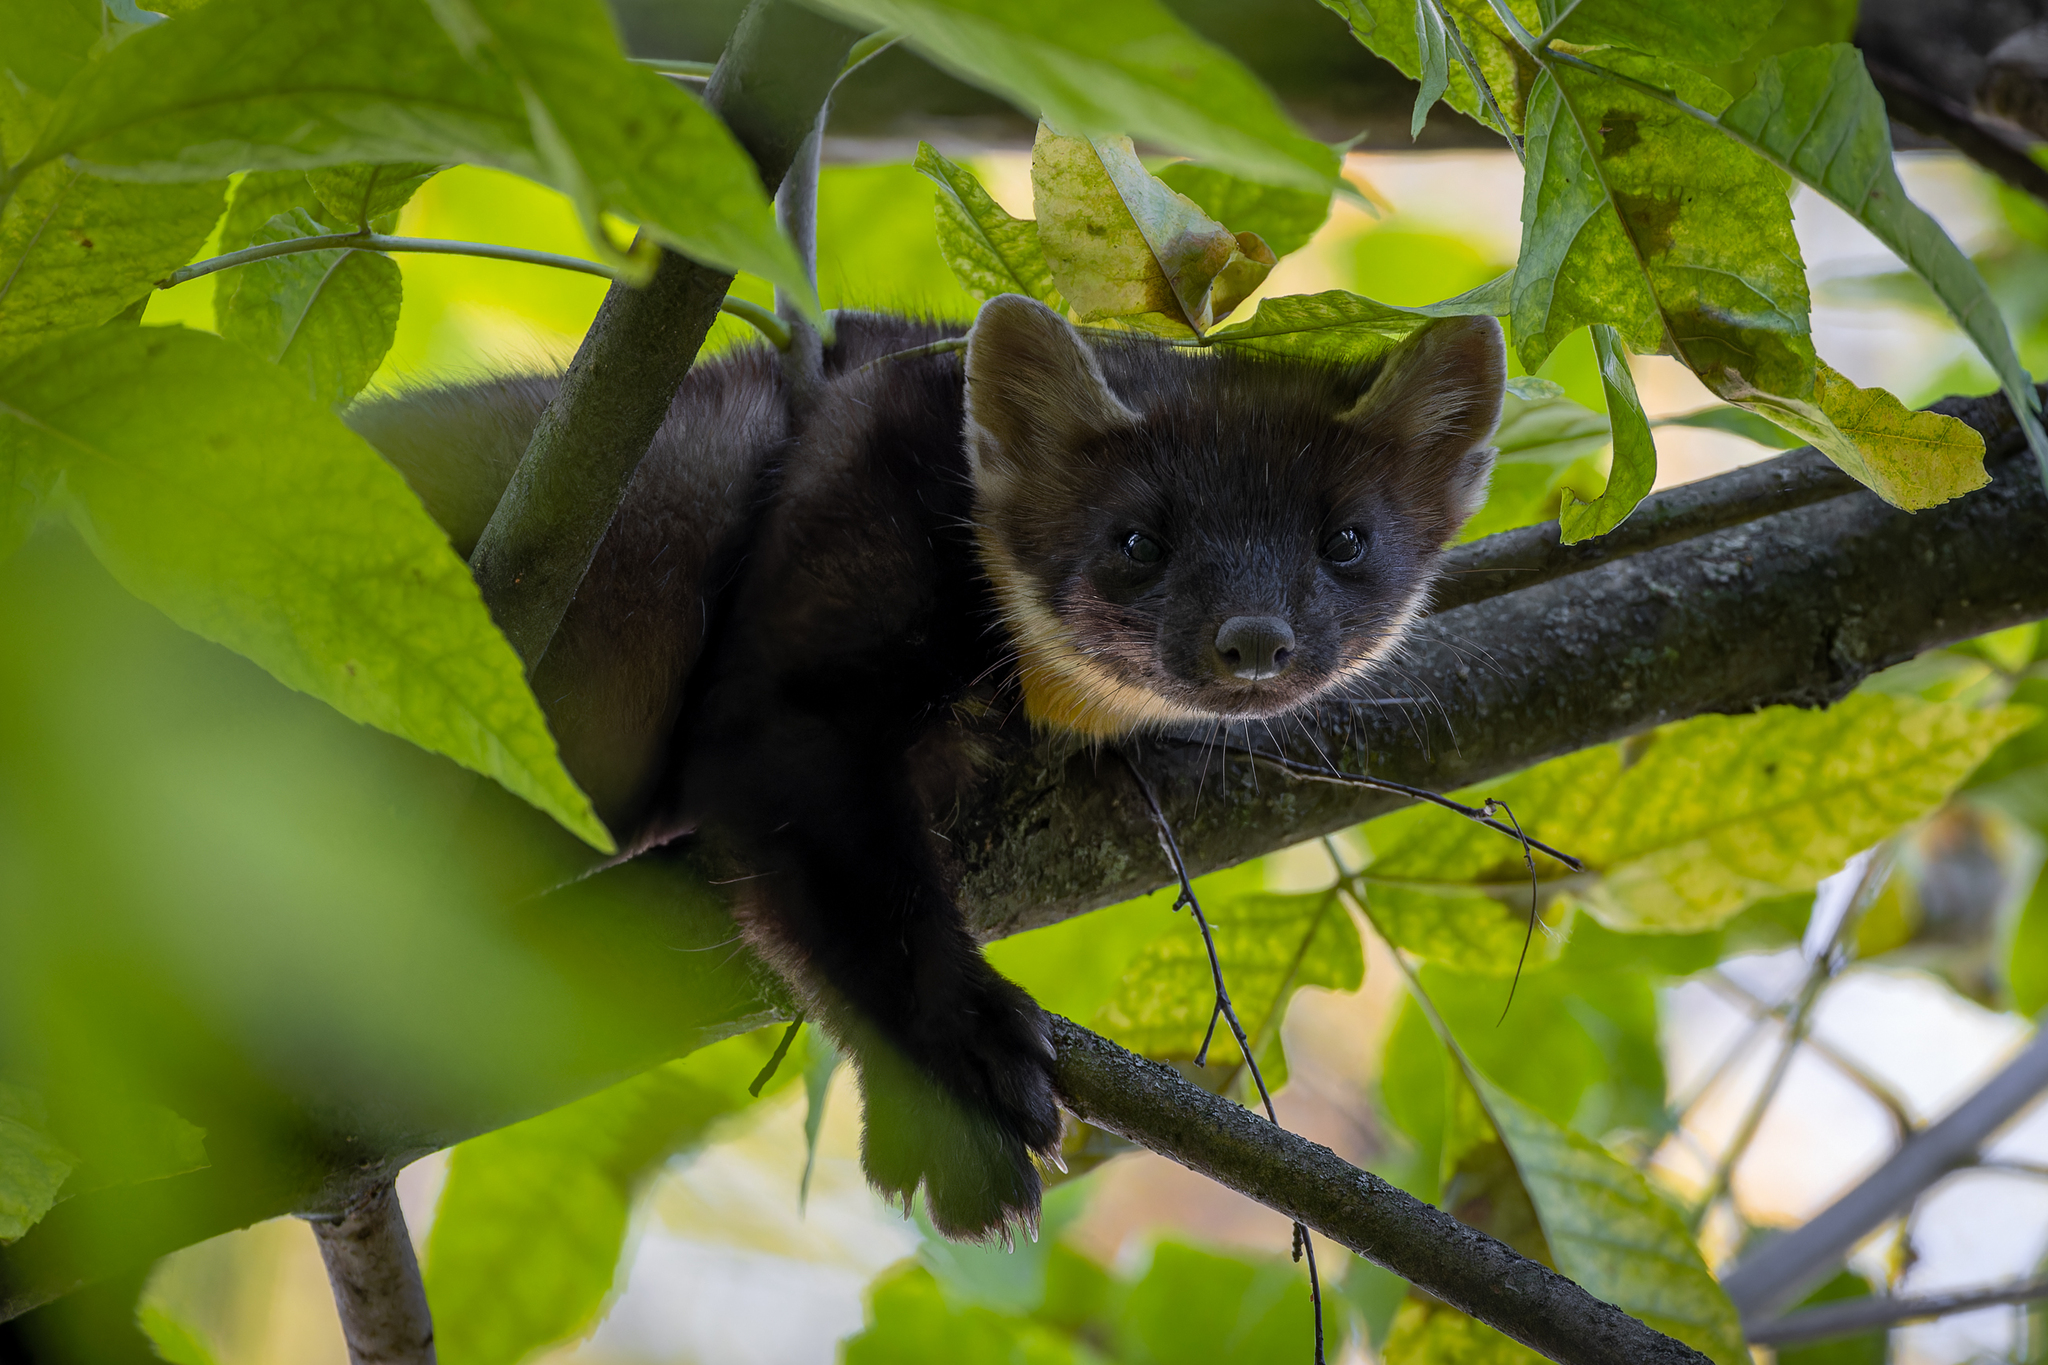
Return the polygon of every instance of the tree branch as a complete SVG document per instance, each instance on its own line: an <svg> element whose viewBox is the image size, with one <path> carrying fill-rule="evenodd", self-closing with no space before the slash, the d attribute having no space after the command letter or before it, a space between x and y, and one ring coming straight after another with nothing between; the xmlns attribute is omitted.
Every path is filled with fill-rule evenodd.
<svg viewBox="0 0 2048 1365"><path fill-rule="evenodd" d="M530 671L545 653L601 539L714 319L733 276L665 250L646 289L613 285L470 558L487 605ZM859 33L785 0L752 0L705 90L705 103L722 117L755 161L770 191L781 183Z"/></svg>
<svg viewBox="0 0 2048 1365"><path fill-rule="evenodd" d="M2040 1033L2013 1061L1948 1116L1907 1140L1879 1169L1802 1227L1767 1243L1724 1276L1723 1286L1746 1320L1776 1314L1834 1271L1852 1246L1868 1232L1908 1208L1921 1193L1949 1173L1972 1163L1982 1143L2048 1087L2048 1033Z"/></svg>
<svg viewBox="0 0 2048 1365"><path fill-rule="evenodd" d="M340 1217L310 1219L329 1278L352 1365L436 1365L434 1332L418 1265L393 1184L381 1183Z"/></svg>
<svg viewBox="0 0 2048 1365"><path fill-rule="evenodd" d="M1750 1343L1759 1345L1784 1346L1850 1335L1855 1333L1950 1315L1985 1307L2048 1299L2048 1278L2034 1278L2006 1286L1908 1297L1880 1296L1814 1306L1744 1330Z"/></svg>
<svg viewBox="0 0 2048 1365"><path fill-rule="evenodd" d="M2048 502L2002 396L1944 404L1986 435L1992 484L1940 508L1907 516L1860 489L1750 521L1740 521L1755 474L1726 475L1689 492L1714 530L1444 612L1423 622L1390 680L1423 705L1364 702L1326 708L1288 731L1285 748L1299 759L1445 790L1515 771L1532 763L1698 713L1837 699L1875 669L1976 634L2048 615ZM336 1212L413 1157L558 1106L707 1043L788 1015L770 973L732 946L735 931L701 870L674 858L631 862L516 909L520 935L585 998L603 998L637 1023L519 1072L520 1092L445 1103L431 1112L394 1112L385 1097L315 1099L322 1076L295 1079L307 1092L280 1096L269 1128L213 1122L202 1105L166 1101L208 1127L212 1170L68 1199L0 1256L0 1318L11 1317L96 1278L258 1218L293 1211ZM1084 747L1007 732L991 741L995 776L960 807L945 832L957 864L961 902L985 938L1046 924L1156 888L1171 879L1134 780ZM1132 754L1161 796L1192 870L1204 872L1392 810L1398 796L1282 776L1187 737L1150 740ZM1813 460L1805 451L1772 462L1781 469ZM1485 566L1491 541L1470 548L1473 563ZM281 1165L279 1133L298 1145ZM637 903L616 888L645 886Z"/></svg>
<svg viewBox="0 0 2048 1365"><path fill-rule="evenodd" d="M1187 1081L1170 1067L1137 1056L1063 1018L1051 1016L1052 1034L1060 1055L1055 1076L1067 1106L1076 1115L1212 1178L1311 1228L1553 1360L1572 1365L1695 1365L1707 1358L1586 1292L1577 1284L1317 1145Z"/></svg>

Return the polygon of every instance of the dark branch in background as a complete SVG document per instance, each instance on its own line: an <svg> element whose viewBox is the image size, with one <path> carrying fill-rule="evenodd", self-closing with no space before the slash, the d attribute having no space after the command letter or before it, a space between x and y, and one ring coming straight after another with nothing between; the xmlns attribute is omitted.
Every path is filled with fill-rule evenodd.
<svg viewBox="0 0 2048 1365"><path fill-rule="evenodd" d="M1998 1287L1906 1297L1879 1296L1826 1304L1797 1311L1753 1329L1748 1337L1752 1344L1780 1347L1833 1338L1989 1307L2048 1299L2048 1278L2036 1278Z"/></svg>
<svg viewBox="0 0 2048 1365"><path fill-rule="evenodd" d="M1966 104L1958 102L1903 71L1866 53L1866 65L1891 117L1914 130L1946 142L2008 184L2044 202L2048 202L2048 171L2034 161L2025 149L2028 139L1996 121L1979 116Z"/></svg>
<svg viewBox="0 0 2048 1365"><path fill-rule="evenodd" d="M1871 1230L1906 1210L1923 1191L1948 1174L1973 1163L1983 1142L2048 1088L2048 1032L2041 1033L1995 1077L1943 1119L1908 1139L1878 1170L1805 1225L1771 1241L1740 1262L1722 1283L1747 1322L1770 1318L1834 1272L1852 1246ZM1757 1325L1757 1333L1769 1330L1768 1323Z"/></svg>
<svg viewBox="0 0 2048 1365"><path fill-rule="evenodd" d="M546 650L640 461L646 452L718 311L733 276L665 250L646 289L612 286L471 557L471 568L497 622L531 671ZM859 33L784 0L752 0L707 86L704 98L753 157L770 192L781 184Z"/></svg>
<svg viewBox="0 0 2048 1365"><path fill-rule="evenodd" d="M1300 761L1444 791L1697 713L1836 700L1874 670L1976 634L2048 616L2048 500L2001 395L1944 405L1986 435L1991 485L1945 506L1909 517L1860 490L1748 521L1731 508L1707 518L1717 529L1427 618L1385 686L1425 703L1333 705L1255 746ZM678 951L678 944L730 945L733 926L692 868L641 860L518 908L518 928L556 970L646 1014L626 1043L519 1074L522 1092L453 1111L393 1112L388 1104L338 1112L292 1094L294 1155L280 1167L276 1134L208 1124L212 1169L142 1185L91 1192L66 1201L0 1255L0 1319L14 1316L76 1287L231 1228L290 1211L336 1212L415 1157L571 1101L694 1048L789 1015L770 975L742 953ZM947 827L963 905L986 938L1047 924L1154 889L1164 880L1152 822L1130 774L1083 748L1008 732L992 738L993 774ZM1461 1307L1501 1307L1494 1324L1515 1335L1514 1295L1499 1292L1496 1252L1444 1216L1419 1246L1393 1246L1296 1195L1323 1182L1299 1141L1220 1099L1240 1125L1210 1139L1212 1111L1181 1091L1150 1090L1121 1110L1110 1077L1143 1075L1101 1062L1102 1089L1069 1078L1070 1093L1108 1126L1179 1159L1208 1161L1210 1174L1408 1274L1428 1271L1406 1258L1439 1258L1446 1283L1470 1276L1497 1288ZM1284 776L1195 737L1147 744L1145 766L1192 873L1199 873L1345 827L1403 804L1398 794ZM657 914L626 913L604 888L673 875ZM1710 481L1692 492L1708 503L1748 488L1748 472ZM1474 567L1493 567L1484 541L1469 549ZM1361 1174L1339 1172L1350 1191L1372 1188Z"/></svg>
<svg viewBox="0 0 2048 1365"><path fill-rule="evenodd" d="M310 1220L333 1291L352 1365L435 1365L434 1330L417 1262L394 1187L388 1182L378 1185L340 1217Z"/></svg>
<svg viewBox="0 0 2048 1365"><path fill-rule="evenodd" d="M1192 1085L1171 1068L1136 1056L1056 1015L1052 1032L1060 1054L1056 1078L1068 1107L1085 1121L1131 1139L1303 1223L1550 1358L1568 1365L1697 1365L1707 1358L1588 1293L1577 1284L1337 1156L1234 1103Z"/></svg>

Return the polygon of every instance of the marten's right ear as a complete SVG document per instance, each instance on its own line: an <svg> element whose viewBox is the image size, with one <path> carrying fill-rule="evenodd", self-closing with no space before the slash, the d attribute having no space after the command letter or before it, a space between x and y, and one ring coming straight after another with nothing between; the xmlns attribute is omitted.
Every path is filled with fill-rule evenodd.
<svg viewBox="0 0 2048 1365"><path fill-rule="evenodd" d="M1112 393L1093 354L1066 320L1039 302L1009 293L985 302L966 341L966 438L977 488L989 499L1000 502L1033 479L1054 475L1076 447L1096 436L1136 422L1138 417Z"/></svg>

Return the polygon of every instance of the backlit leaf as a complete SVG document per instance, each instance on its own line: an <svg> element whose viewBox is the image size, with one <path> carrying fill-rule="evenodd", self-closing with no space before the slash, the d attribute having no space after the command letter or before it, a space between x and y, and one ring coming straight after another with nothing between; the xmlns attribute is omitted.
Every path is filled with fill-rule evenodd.
<svg viewBox="0 0 2048 1365"><path fill-rule="evenodd" d="M1157 315L1166 330L1199 335L1211 325L1219 277L1243 253L1235 236L1145 169L1127 137L1085 138L1059 136L1042 124L1033 147L1032 175L1039 241L1055 284L1084 321Z"/></svg>
<svg viewBox="0 0 2048 1365"><path fill-rule="evenodd" d="M1885 389L1861 389L1822 363L1811 404L1757 397L1743 403L1810 442L1842 469L1894 505L1912 511L1935 506L1990 482L1983 465L1983 435L1958 419L1938 413L1909 409Z"/></svg>
<svg viewBox="0 0 2048 1365"><path fill-rule="evenodd" d="M1015 293L1038 299L1061 312L1065 310L1042 252L1035 220L1014 218L998 205L971 173L921 141L914 167L937 184L934 205L940 249L963 288L983 302L1002 293Z"/></svg>
<svg viewBox="0 0 2048 1365"><path fill-rule="evenodd" d="M1523 130L1526 99L1539 71L1534 62L1508 32L1485 0L1443 0L1442 8L1463 39L1513 132ZM1322 0L1323 5L1345 18L1356 40L1412 79L1422 81L1426 70L1418 40L1418 22L1414 6L1427 0ZM1461 60L1449 63L1446 103L1490 127L1494 123ZM1511 0L1509 7L1531 30L1541 27L1535 0Z"/></svg>
<svg viewBox="0 0 2048 1365"><path fill-rule="evenodd" d="M1553 32L1554 39L1583 46L1615 45L1696 66L1736 61L1764 33L1778 13L1783 0L1656 0L1655 4L1635 0L1576 0Z"/></svg>
<svg viewBox="0 0 2048 1365"><path fill-rule="evenodd" d="M1735 1309L1706 1266L1676 1207L1651 1190L1643 1176L1582 1135L1563 1129L1480 1075L1472 1078L1533 1203L1558 1270L1590 1292L1662 1332L1696 1348L1720 1365L1748 1365L1750 1357Z"/></svg>
<svg viewBox="0 0 2048 1365"><path fill-rule="evenodd" d="M1857 50L1846 43L1831 43L1770 56L1759 65L1753 88L1718 113L1719 128L1823 194L1869 230L1928 284L1991 366L2019 416L2037 458L2048 474L2048 439L2040 427L2038 396L2016 353L2000 313L1980 275L1939 224L1907 196L1894 167L1888 115Z"/></svg>
<svg viewBox="0 0 2048 1365"><path fill-rule="evenodd" d="M1227 54L1192 32L1158 0L946 0L810 0L832 13L903 33L911 45L957 75L1002 95L1025 111L1073 134L1127 134L1253 180L1326 193L1337 183L1338 155L1302 132L1250 72Z"/></svg>
<svg viewBox="0 0 2048 1365"><path fill-rule="evenodd" d="M75 1159L44 1129L47 1121L40 1099L32 1092L0 1081L0 1244L20 1237L49 1211L75 1164Z"/></svg>
<svg viewBox="0 0 2048 1365"><path fill-rule="evenodd" d="M1380 1354L1386 1365L1540 1365L1544 1358L1483 1323L1438 1300L1411 1297L1404 1301L1396 1315L1392 1331Z"/></svg>
<svg viewBox="0 0 2048 1365"><path fill-rule="evenodd" d="M1432 0L1415 0L1416 45L1420 70L1418 89L1411 116L1411 140L1418 137L1426 123L1430 110L1448 89L1450 60L1449 39L1443 19Z"/></svg>
<svg viewBox="0 0 2048 1365"><path fill-rule="evenodd" d="M1203 899L1236 1014L1255 1043L1275 1035L1293 989L1309 984L1344 991L1356 990L1363 977L1363 958L1355 927L1335 894L1284 895L1246 889ZM1158 1058L1193 1059L1206 1035L1214 1001L1213 976L1199 930L1190 919L1148 945L1132 962L1119 994L1097 1014L1099 1026L1130 1048ZM1209 1056L1223 1065L1234 1065L1241 1056L1226 1026L1219 1025Z"/></svg>
<svg viewBox="0 0 2048 1365"><path fill-rule="evenodd" d="M302 208L310 213L326 211L305 173L295 170L253 171L239 177L231 192L227 212L222 222L218 250L224 254L251 246L273 218ZM216 320L228 310L232 298L243 278L243 272L235 268L212 274Z"/></svg>
<svg viewBox="0 0 2048 1365"><path fill-rule="evenodd" d="M1559 496L1560 486L1578 470L1592 476L1588 461L1607 447L1610 438L1607 417L1558 394L1529 399L1515 395L1513 380L1503 403L1503 419L1493 438L1497 454L1486 502L1460 533L1461 542L1546 519Z"/></svg>
<svg viewBox="0 0 2048 1365"><path fill-rule="evenodd" d="M1567 490L1560 512L1561 540L1571 544L1606 532L1622 522L1654 485L1657 468L1657 458L1649 422L1637 394L1627 357L1612 326L1594 325L1592 335L1602 378L1613 441L1613 460L1606 489L1597 499L1585 503Z"/></svg>
<svg viewBox="0 0 2048 1365"><path fill-rule="evenodd" d="M1177 162L1160 169L1157 177L1233 233L1251 232L1259 236L1277 257L1285 257L1305 245L1329 217L1330 194L1259 183L1193 162Z"/></svg>
<svg viewBox="0 0 2048 1365"><path fill-rule="evenodd" d="M601 849L611 841L562 764L517 658L490 620L469 572L399 475L290 377L229 342L176 328L88 332L36 350L0 370L0 448L64 473L64 493L82 532L121 583L193 631L250 657L288 685L321 698L352 718L385 729L499 781Z"/></svg>
<svg viewBox="0 0 2048 1365"><path fill-rule="evenodd" d="M28 85L45 94L54 95L85 65L90 51L101 35L101 7L98 0L0 0L0 31L7 35L0 62Z"/></svg>
<svg viewBox="0 0 2048 1365"><path fill-rule="evenodd" d="M359 227L402 207L441 167L433 163L409 162L387 165L356 163L309 169L304 176L332 218L344 230Z"/></svg>
<svg viewBox="0 0 2048 1365"><path fill-rule="evenodd" d="M769 1055L781 1030L775 1027L724 1042L549 1113L455 1146L428 1242L424 1276L433 1305L438 1351L452 1365L517 1365L537 1349L575 1337L593 1325L612 1291L634 1199L649 1177L676 1153L702 1141L713 1122L745 1107L751 1100L747 1087ZM776 1079L793 1079L794 1067Z"/></svg>
<svg viewBox="0 0 2048 1365"><path fill-rule="evenodd" d="M243 278L218 320L220 333L298 376L313 399L333 409L342 406L366 385L393 341L403 294L399 266L384 254L367 250L341 249L287 254L236 267ZM299 209L274 219L255 237L258 244L327 234L329 230Z"/></svg>
<svg viewBox="0 0 2048 1365"><path fill-rule="evenodd" d="M1451 316L1497 315L1506 309L1506 275L1464 294L1420 308L1397 307L1338 289L1311 295L1291 295L1262 299L1251 318L1214 330L1207 341L1271 355L1357 364L1375 359L1434 319Z"/></svg>
<svg viewBox="0 0 2048 1365"><path fill-rule="evenodd" d="M150 293L155 282L189 260L207 237L223 209L225 185L222 181L162 186L115 183L63 164L46 164L27 176L0 212L0 363L64 331L101 325Z"/></svg>

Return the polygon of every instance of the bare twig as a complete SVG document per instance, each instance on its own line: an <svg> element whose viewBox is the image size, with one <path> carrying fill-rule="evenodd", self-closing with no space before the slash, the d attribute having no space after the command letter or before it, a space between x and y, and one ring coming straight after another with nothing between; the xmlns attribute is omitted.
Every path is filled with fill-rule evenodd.
<svg viewBox="0 0 2048 1365"><path fill-rule="evenodd" d="M1809 1032L1804 1041L1805 1046L1860 1088L1887 1111L1902 1139L1916 1130L1918 1125L1902 1099L1882 1079L1824 1040L1815 1037ZM1772 1021L1785 1022L1789 1012L1786 1006L1771 1006L1716 967L1703 974L1700 979L1711 989L1721 994L1749 1014L1756 1029L1767 1027ZM1698 1087L1691 1103L1695 1103L1705 1094L1705 1087Z"/></svg>
<svg viewBox="0 0 2048 1365"><path fill-rule="evenodd" d="M1141 793L1180 889L1172 909L1188 908L1202 936L1212 972L1215 1000L1209 1027L1195 1058L1195 1064L1203 1067L1219 1016L1228 1023L1269 1121L1278 1129L1277 1113L1247 1035L1232 1005L1211 928L1197 898L1175 835L1151 785L1129 754L1118 750ZM1297 1219L1294 1225L1294 1256L1306 1260L1314 1320L1314 1365L1324 1365L1325 1349L1321 1286L1312 1240L1303 1224Z"/></svg>
<svg viewBox="0 0 2048 1365"><path fill-rule="evenodd" d="M2028 1279L2008 1285L1915 1296L1879 1296L1818 1305L1753 1325L1745 1323L1745 1336L1752 1344L1782 1346L1837 1337L1999 1305L2023 1303L2048 1298L2048 1277Z"/></svg>
<svg viewBox="0 0 2048 1365"><path fill-rule="evenodd" d="M382 1182L338 1219L310 1219L325 1264L352 1365L435 1365L434 1332L419 1269L394 1187Z"/></svg>

